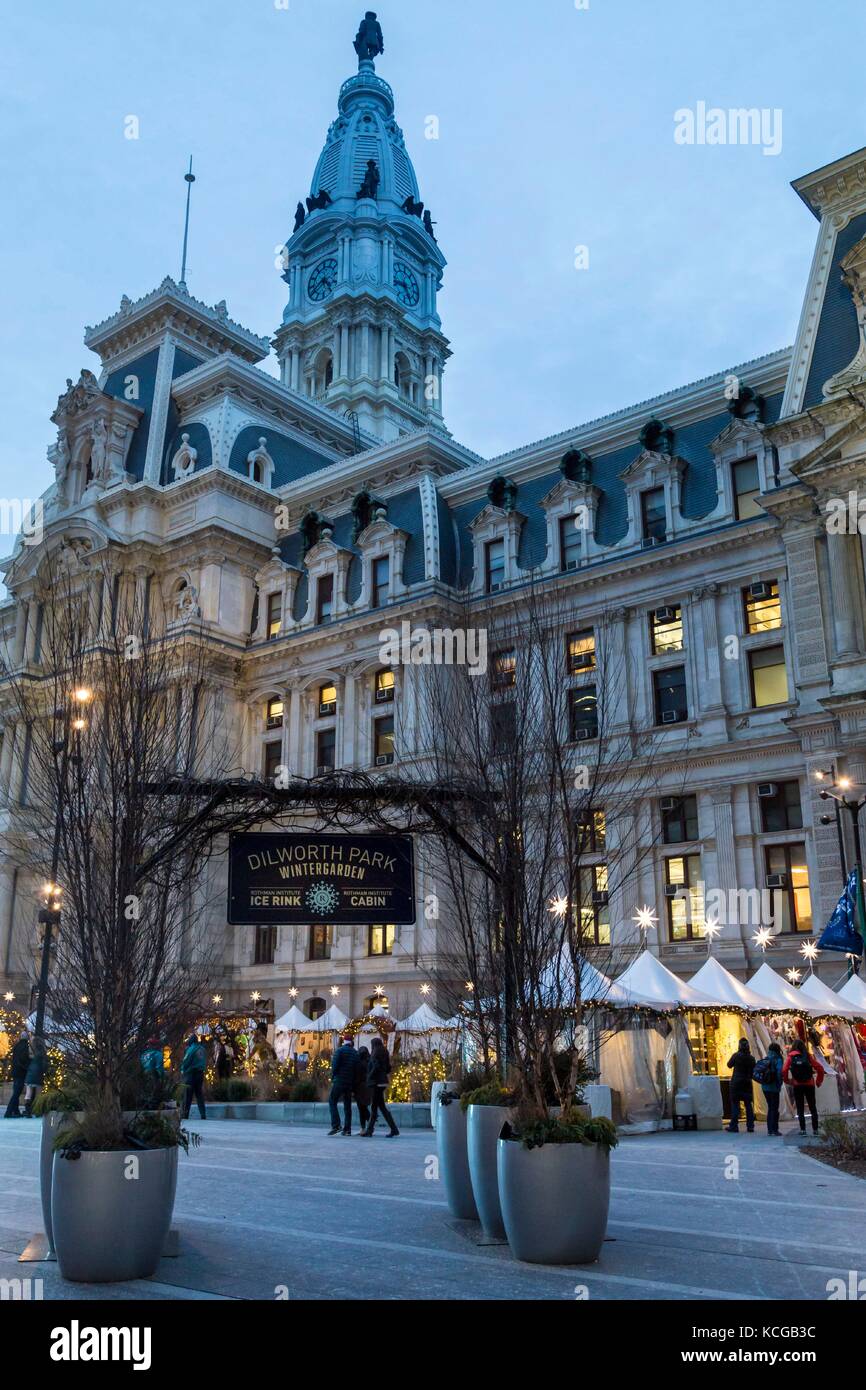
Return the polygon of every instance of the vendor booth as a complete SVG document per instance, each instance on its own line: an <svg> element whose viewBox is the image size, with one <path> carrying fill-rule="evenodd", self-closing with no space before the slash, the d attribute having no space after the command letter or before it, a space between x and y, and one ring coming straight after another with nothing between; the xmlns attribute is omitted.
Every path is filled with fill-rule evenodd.
<svg viewBox="0 0 866 1390"><path fill-rule="evenodd" d="M863 1109L866 1105L863 1067L854 1026L866 1022L866 1011L843 998L812 973L800 984L799 990L815 1008L823 1011L810 1035L810 1041L815 1047L828 1074L822 1090L835 1078L840 1111ZM832 1090L828 1095L820 1099L825 1102L832 1099Z"/></svg>

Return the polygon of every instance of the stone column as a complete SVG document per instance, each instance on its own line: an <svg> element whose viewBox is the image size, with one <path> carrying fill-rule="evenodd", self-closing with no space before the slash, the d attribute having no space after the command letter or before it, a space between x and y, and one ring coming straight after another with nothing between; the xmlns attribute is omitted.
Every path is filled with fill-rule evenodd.
<svg viewBox="0 0 866 1390"><path fill-rule="evenodd" d="M340 328L340 375L343 377L349 377L349 324L343 323Z"/></svg>
<svg viewBox="0 0 866 1390"><path fill-rule="evenodd" d="M300 745L301 731L301 692L297 686L291 686L289 692L289 702L288 725L284 747L286 763L293 775L299 775L301 771L301 749Z"/></svg>
<svg viewBox="0 0 866 1390"><path fill-rule="evenodd" d="M733 817L732 793L730 785L713 790L712 796L715 844L716 880L710 887L720 889L725 895L725 907L735 901L732 894L737 885L737 874ZM726 910L718 914L721 929L720 938L727 940L743 940L749 924L728 921L729 914Z"/></svg>
<svg viewBox="0 0 866 1390"><path fill-rule="evenodd" d="M14 912L16 872L10 865L6 864L0 870L0 977L10 975L10 953Z"/></svg>
<svg viewBox="0 0 866 1390"><path fill-rule="evenodd" d="M20 599L16 611L16 622L14 640L14 661L16 666L20 665L24 659L28 620L28 612L31 605L26 599Z"/></svg>
<svg viewBox="0 0 866 1390"><path fill-rule="evenodd" d="M11 800L11 779L13 763L13 754L19 725L9 721L4 728L3 735L2 755L0 755L0 799L8 805Z"/></svg>
<svg viewBox="0 0 866 1390"><path fill-rule="evenodd" d="M722 707L720 660L720 643L717 618L717 597L719 593L719 585L711 584L695 592L695 598L699 601L695 606L694 613L697 639L694 643L697 675L696 704L698 709L704 711L716 711Z"/></svg>
<svg viewBox="0 0 866 1390"><path fill-rule="evenodd" d="M858 649L855 614L852 591L853 575L851 563L851 537L846 534L827 535L827 547L831 580L833 617L836 654L839 658L856 654Z"/></svg>
<svg viewBox="0 0 866 1390"><path fill-rule="evenodd" d="M159 347L154 393L148 432L148 439L144 471L144 481L159 483L162 465L162 456L167 425L175 354L175 342L171 337L165 337Z"/></svg>
<svg viewBox="0 0 866 1390"><path fill-rule="evenodd" d="M380 332L381 340L380 377L387 382L390 378L389 345L390 328L386 325L382 325Z"/></svg>
<svg viewBox="0 0 866 1390"><path fill-rule="evenodd" d="M597 653L599 702L604 702L604 709L601 717L608 733L628 724L628 624L629 610L623 606L612 610L609 624L602 631L602 642Z"/></svg>

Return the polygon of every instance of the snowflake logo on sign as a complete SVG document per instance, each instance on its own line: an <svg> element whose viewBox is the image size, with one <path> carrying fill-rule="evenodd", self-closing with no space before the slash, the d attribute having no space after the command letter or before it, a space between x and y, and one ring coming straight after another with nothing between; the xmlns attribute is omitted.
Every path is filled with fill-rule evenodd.
<svg viewBox="0 0 866 1390"><path fill-rule="evenodd" d="M339 893L333 885L320 880L309 888L306 894L306 903L309 909L321 916L326 916L335 910L339 904Z"/></svg>

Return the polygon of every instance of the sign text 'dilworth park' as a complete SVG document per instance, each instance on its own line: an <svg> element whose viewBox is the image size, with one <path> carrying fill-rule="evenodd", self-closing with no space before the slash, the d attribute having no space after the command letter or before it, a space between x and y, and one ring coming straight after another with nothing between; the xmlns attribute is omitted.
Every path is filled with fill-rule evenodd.
<svg viewBox="0 0 866 1390"><path fill-rule="evenodd" d="M333 924L409 924L415 921L413 844L410 837L395 835L360 835L262 832L231 835L230 852L228 918L229 924L308 924L318 922Z"/></svg>

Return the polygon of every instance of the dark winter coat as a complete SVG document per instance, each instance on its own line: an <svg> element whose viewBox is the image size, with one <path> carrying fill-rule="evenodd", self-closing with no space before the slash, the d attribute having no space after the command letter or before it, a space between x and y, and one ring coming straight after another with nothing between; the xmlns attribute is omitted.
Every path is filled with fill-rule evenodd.
<svg viewBox="0 0 866 1390"><path fill-rule="evenodd" d="M343 1043L333 1054L331 1066L331 1073L332 1083L351 1089L354 1083L355 1067L357 1052L354 1046L350 1043Z"/></svg>
<svg viewBox="0 0 866 1390"><path fill-rule="evenodd" d="M769 1071L765 1078L760 1082L761 1088L765 1094L777 1094L781 1092L783 1081L783 1060L780 1053L768 1053L765 1059L769 1065Z"/></svg>
<svg viewBox="0 0 866 1390"><path fill-rule="evenodd" d="M353 1095L355 1100L362 1104L368 1104L370 1100L370 1094L368 1084L369 1052L365 1049L359 1049L357 1053L354 1067L353 1086Z"/></svg>
<svg viewBox="0 0 866 1390"><path fill-rule="evenodd" d="M25 1037L14 1044L11 1054L11 1070L13 1079L17 1080L25 1077L29 1066L30 1058L29 1042Z"/></svg>
<svg viewBox="0 0 866 1390"><path fill-rule="evenodd" d="M142 1069L145 1074L164 1075L164 1058L162 1049L157 1047L145 1049L141 1054L140 1059Z"/></svg>
<svg viewBox="0 0 866 1390"><path fill-rule="evenodd" d="M728 1066L732 1072L730 1083L731 1092L737 1094L751 1094L752 1076L755 1064L755 1059L752 1053L744 1048L739 1048L728 1061Z"/></svg>
<svg viewBox="0 0 866 1390"><path fill-rule="evenodd" d="M371 1087L382 1086L387 1086L391 1070L391 1060L387 1050L383 1049L371 1053L368 1069L368 1082Z"/></svg>
<svg viewBox="0 0 866 1390"><path fill-rule="evenodd" d="M197 1072L205 1073L207 1058L204 1046L198 1043L188 1045L181 1063L181 1076L186 1078Z"/></svg>
<svg viewBox="0 0 866 1390"><path fill-rule="evenodd" d="M823 1082L825 1075L825 1069L813 1054L809 1053L802 1054L811 1066L813 1074L811 1080L796 1080L791 1073L791 1066L794 1059L797 1054L797 1050L792 1048L785 1060L783 1072L783 1080L792 1084L795 1088L804 1086L815 1085L819 1087Z"/></svg>
<svg viewBox="0 0 866 1390"><path fill-rule="evenodd" d="M34 1053L30 1058L27 1069L26 1076L26 1084L29 1086L42 1086L47 1069L47 1057L45 1053Z"/></svg>

